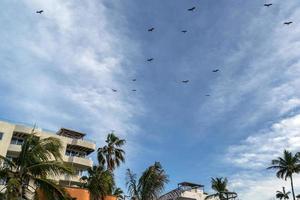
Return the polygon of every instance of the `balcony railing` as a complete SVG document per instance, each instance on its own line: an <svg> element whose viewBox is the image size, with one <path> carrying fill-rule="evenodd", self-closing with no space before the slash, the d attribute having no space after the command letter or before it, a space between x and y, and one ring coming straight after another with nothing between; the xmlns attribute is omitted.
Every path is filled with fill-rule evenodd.
<svg viewBox="0 0 300 200"><path fill-rule="evenodd" d="M87 158L83 158L74 156L64 156L63 158L64 162L67 162L72 164L73 165L78 165L82 167L92 167L93 165L93 161Z"/></svg>

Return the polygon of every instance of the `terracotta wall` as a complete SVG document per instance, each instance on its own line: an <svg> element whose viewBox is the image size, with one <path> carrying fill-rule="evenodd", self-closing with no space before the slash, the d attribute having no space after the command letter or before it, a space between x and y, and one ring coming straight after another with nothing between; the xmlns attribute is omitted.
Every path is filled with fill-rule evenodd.
<svg viewBox="0 0 300 200"><path fill-rule="evenodd" d="M88 190L80 188L65 188L65 190L69 193L71 197L77 200L90 200L90 194ZM40 191L38 191L38 195L40 200L47 200L44 196L42 192Z"/></svg>
<svg viewBox="0 0 300 200"><path fill-rule="evenodd" d="M104 200L117 200L117 197L116 196L108 195L104 197Z"/></svg>
<svg viewBox="0 0 300 200"><path fill-rule="evenodd" d="M68 193L69 193L71 197L76 199L77 200L90 200L90 194L88 190L80 188L65 188Z"/></svg>
<svg viewBox="0 0 300 200"><path fill-rule="evenodd" d="M90 194L88 190L80 188L75 188L69 187L64 189L69 193L71 197L77 200L90 200ZM117 200L117 198L116 196L108 195L104 197L104 200ZM46 200L43 194L39 191L38 190L39 198L41 200Z"/></svg>

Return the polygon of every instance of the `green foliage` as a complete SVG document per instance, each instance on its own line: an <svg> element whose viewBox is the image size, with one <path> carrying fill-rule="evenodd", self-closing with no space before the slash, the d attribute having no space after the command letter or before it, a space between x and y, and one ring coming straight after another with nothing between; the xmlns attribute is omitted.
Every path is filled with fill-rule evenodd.
<svg viewBox="0 0 300 200"><path fill-rule="evenodd" d="M103 166L107 165L106 166L108 170L112 171L117 167L123 162L125 162L125 158L124 155L125 153L122 147L126 142L124 139L120 139L113 133L111 133L107 135L106 144L105 146L98 149L98 153L97 156L99 164Z"/></svg>
<svg viewBox="0 0 300 200"><path fill-rule="evenodd" d="M276 194L276 198L281 199L279 200L284 200L289 199L289 196L290 192L286 192L285 189L285 187L281 188L284 190L280 191L277 191Z"/></svg>
<svg viewBox="0 0 300 200"><path fill-rule="evenodd" d="M215 178L212 178L211 181L211 187L215 192L214 194L210 195L209 195L204 199L208 199L215 198L217 197L220 200L225 200L234 199L238 196L237 195L235 192L231 192L227 189L228 183L228 182L227 178L219 177Z"/></svg>
<svg viewBox="0 0 300 200"><path fill-rule="evenodd" d="M113 195L117 197L119 199L123 199L123 197L124 193L122 189L117 187L118 188L114 188L112 194Z"/></svg>
<svg viewBox="0 0 300 200"><path fill-rule="evenodd" d="M106 195L112 194L112 189L114 188L115 182L114 184L114 179L112 173L108 170L107 170L102 166L93 166L92 168L88 169L88 176L84 176L81 178L84 183L83 183L82 187L88 189L90 192L93 199L94 200L98 200L102 199Z"/></svg>
<svg viewBox="0 0 300 200"><path fill-rule="evenodd" d="M279 157L276 159L272 160L272 165L267 169L273 169L277 170L276 175L279 178L286 180L289 178L291 182L292 194L294 200L295 200L294 186L293 183L293 174L296 174L300 172L300 160L299 153L296 153L294 156L293 153L286 150L284 150L283 155L283 157Z"/></svg>
<svg viewBox="0 0 300 200"><path fill-rule="evenodd" d="M153 200L158 198L161 193L164 189L165 184L168 183L168 177L165 172L165 170L164 170L159 162L155 162L154 164L149 167L143 172L141 177L140 177L137 182L137 178L136 175L132 173L128 168L127 173L127 178L126 183L128 190L129 193L132 198L132 199L139 200Z"/></svg>
<svg viewBox="0 0 300 200"><path fill-rule="evenodd" d="M62 145L58 139L52 137L41 139L33 133L25 138L19 157L12 161L6 158L1 156L0 159L3 163L0 169L0 179L7 180L5 198L10 199L19 198L28 199L28 196L33 194L33 190L36 190L35 186L38 186L39 190L43 192L48 199L64 200L69 198L64 189L46 177L57 176L64 174L72 174L72 170L68 167L64 165L60 152ZM34 185L30 184L30 181L34 182Z"/></svg>

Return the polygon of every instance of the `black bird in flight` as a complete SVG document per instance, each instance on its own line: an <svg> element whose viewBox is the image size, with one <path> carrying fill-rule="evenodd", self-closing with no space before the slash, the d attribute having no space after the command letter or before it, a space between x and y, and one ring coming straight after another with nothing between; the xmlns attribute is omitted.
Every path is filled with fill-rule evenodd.
<svg viewBox="0 0 300 200"><path fill-rule="evenodd" d="M205 96L209 97L211 95L207 94Z"/></svg>
<svg viewBox="0 0 300 200"><path fill-rule="evenodd" d="M215 72L214 73L221 71L218 69L216 69L211 72Z"/></svg>
<svg viewBox="0 0 300 200"><path fill-rule="evenodd" d="M40 11L36 11L36 13L41 14L45 11L42 10L38 10Z"/></svg>
<svg viewBox="0 0 300 200"><path fill-rule="evenodd" d="M182 83L188 83L190 81L188 80L183 80Z"/></svg>
<svg viewBox="0 0 300 200"><path fill-rule="evenodd" d="M136 79L132 79L132 81L136 81Z"/></svg>
<svg viewBox="0 0 300 200"><path fill-rule="evenodd" d="M151 58L147 59L148 62L150 62L154 60L154 58Z"/></svg>
<svg viewBox="0 0 300 200"><path fill-rule="evenodd" d="M117 92L117 90L116 89L112 89L113 92Z"/></svg>
<svg viewBox="0 0 300 200"><path fill-rule="evenodd" d="M148 32L150 32L154 31L155 28L153 27L149 29L148 28Z"/></svg>
<svg viewBox="0 0 300 200"><path fill-rule="evenodd" d="M135 92L137 90L135 89L131 90Z"/></svg>
<svg viewBox="0 0 300 200"><path fill-rule="evenodd" d="M187 30L183 30L180 32L184 33L187 33Z"/></svg>
<svg viewBox="0 0 300 200"><path fill-rule="evenodd" d="M284 25L289 25L293 23L294 22L290 21L288 22L284 22Z"/></svg>
<svg viewBox="0 0 300 200"><path fill-rule="evenodd" d="M270 3L268 4L264 4L264 6L268 7L274 4Z"/></svg>
<svg viewBox="0 0 300 200"><path fill-rule="evenodd" d="M189 11L193 11L197 8L195 6L189 9L187 10Z"/></svg>

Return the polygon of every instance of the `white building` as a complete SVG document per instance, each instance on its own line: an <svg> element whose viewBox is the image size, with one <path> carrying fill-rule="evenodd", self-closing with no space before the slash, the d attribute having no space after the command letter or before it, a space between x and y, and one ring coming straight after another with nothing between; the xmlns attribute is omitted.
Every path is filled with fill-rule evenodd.
<svg viewBox="0 0 300 200"><path fill-rule="evenodd" d="M67 175L59 177L55 177L59 184L63 186L74 186L79 185L82 172L93 166L93 162L89 156L91 153L95 151L96 145L94 142L85 139L85 134L80 132L64 128L61 128L58 132L54 133L54 132L47 131L40 129L35 129L34 134L39 137L42 138L54 137L59 139L62 143L63 147L61 153L63 156L63 161L70 164L76 171L76 175L72 176ZM13 159L17 157L21 151L21 145L23 144L24 138L27 135L33 133L33 127L27 126L20 124L16 124L0 121L0 155L6 157ZM0 184L0 190L4 187Z"/></svg>
<svg viewBox="0 0 300 200"><path fill-rule="evenodd" d="M205 192L204 191L204 187L203 185L187 182L181 182L183 183L179 183L177 188L163 195L158 199L161 200L205 200L205 198L209 195ZM229 197L226 198L229 200L237 200L237 198L236 193L229 192L228 195L224 195ZM217 197L213 197L209 199L212 200L219 200L219 198Z"/></svg>

